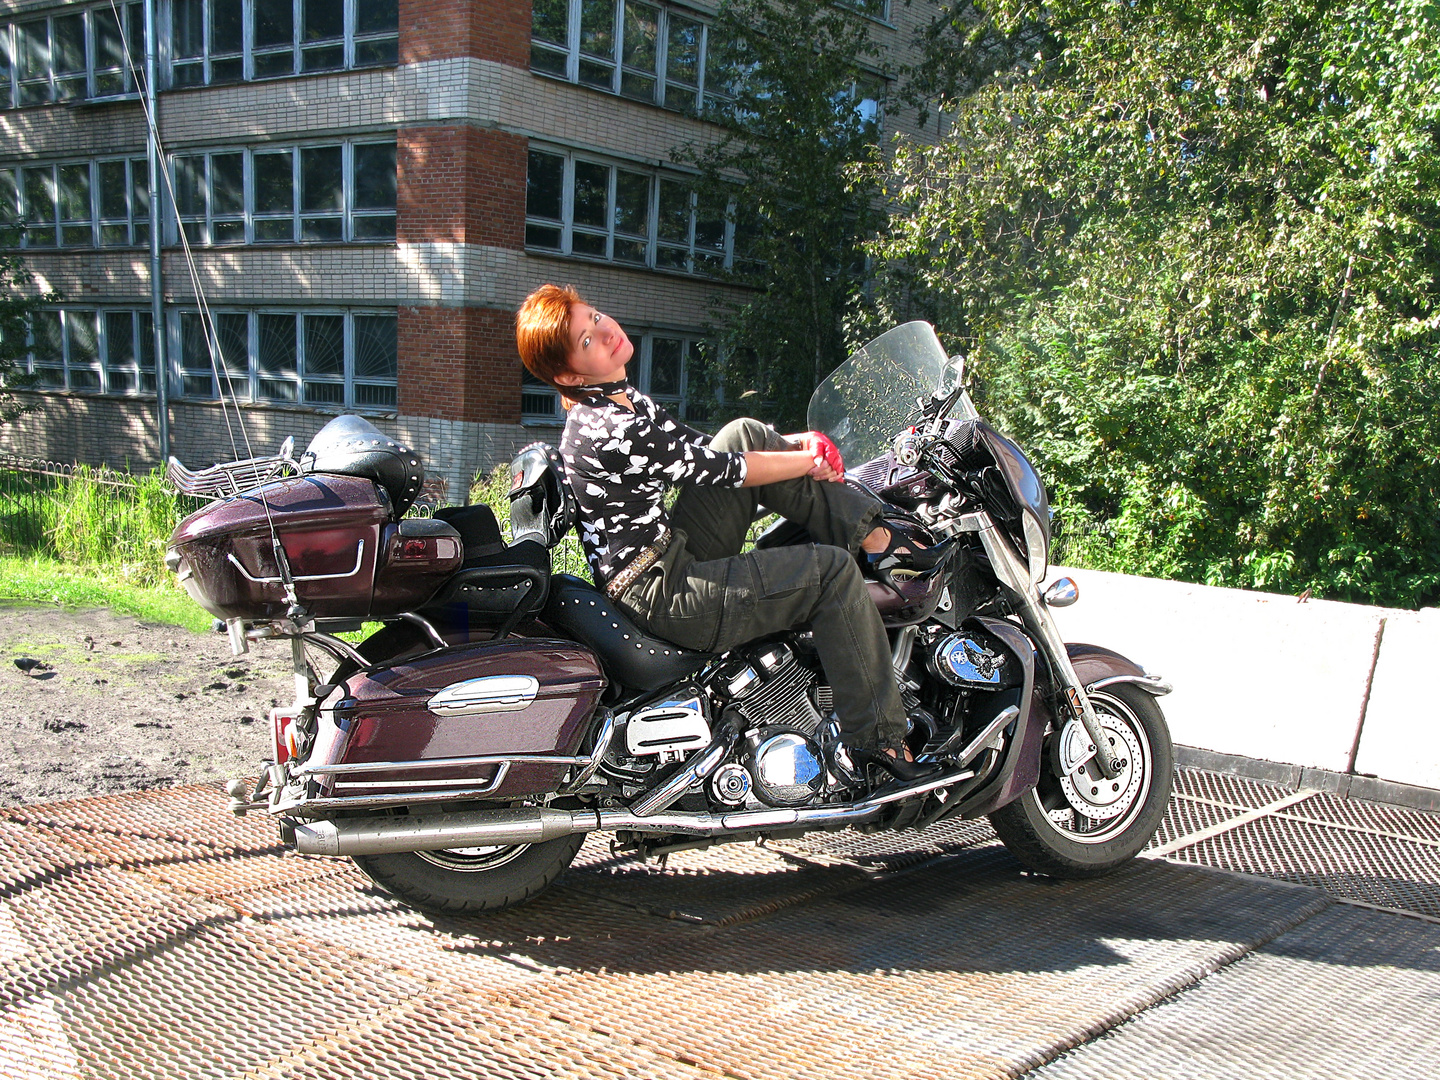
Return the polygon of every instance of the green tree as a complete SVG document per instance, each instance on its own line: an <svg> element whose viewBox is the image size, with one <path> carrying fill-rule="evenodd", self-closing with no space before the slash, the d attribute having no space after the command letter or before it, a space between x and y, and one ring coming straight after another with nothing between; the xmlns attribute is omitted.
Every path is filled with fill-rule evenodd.
<svg viewBox="0 0 1440 1080"><path fill-rule="evenodd" d="M0 424L11 422L20 415L37 407L35 403L17 398L13 392L35 386L35 378L27 372L25 360L29 350L27 339L34 313L44 305L56 303L61 299L57 293L40 294L33 291L33 276L16 255L0 255Z"/></svg>
<svg viewBox="0 0 1440 1080"><path fill-rule="evenodd" d="M678 149L676 159L699 167L699 229L715 230L727 215L735 234L735 268L722 276L747 290L741 300L721 303L713 313L724 363L713 360L709 373L723 384L727 412L760 411L786 427L801 424L810 392L847 354L846 324L864 304L866 269L862 243L875 236L884 219L881 183L872 169L856 177L856 164L878 162L878 111L881 81L863 68L878 55L866 21L826 0L723 0L713 21L707 82L724 95L706 110L719 129L718 139Z"/></svg>
<svg viewBox="0 0 1440 1080"><path fill-rule="evenodd" d="M1319 0L1061 0L1043 7L997 2L985 31L1009 41L1023 30L1037 48L994 74L911 85L946 111L953 125L940 146L907 146L898 157L891 191L902 208L878 252L895 272L891 295L924 305L973 354L992 416L1040 455L1058 503L1065 555L1096 566L1214 583L1313 592L1337 598L1412 605L1440 601L1440 315L1436 276L1440 258L1440 8L1421 0L1326 2ZM931 62L943 66L954 32L975 33L984 19L952 19L933 33Z"/></svg>

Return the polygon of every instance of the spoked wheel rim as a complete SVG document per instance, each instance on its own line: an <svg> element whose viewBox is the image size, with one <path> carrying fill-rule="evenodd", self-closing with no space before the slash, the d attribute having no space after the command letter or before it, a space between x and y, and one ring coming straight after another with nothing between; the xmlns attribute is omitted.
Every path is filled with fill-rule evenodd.
<svg viewBox="0 0 1440 1080"><path fill-rule="evenodd" d="M1054 831L1072 842L1089 845L1103 844L1125 833L1144 809L1153 783L1153 751L1143 724L1121 699L1102 693L1088 695L1101 726L1117 757L1126 762L1117 778L1105 779L1093 760L1072 776L1061 778L1058 783L1059 805L1053 809L1046 807L1035 788L1026 795L1036 803L1044 818Z"/></svg>
<svg viewBox="0 0 1440 1080"><path fill-rule="evenodd" d="M481 873L496 869L513 861L530 848L529 843L520 845L472 847L415 852L416 856L426 862L447 870L463 873Z"/></svg>

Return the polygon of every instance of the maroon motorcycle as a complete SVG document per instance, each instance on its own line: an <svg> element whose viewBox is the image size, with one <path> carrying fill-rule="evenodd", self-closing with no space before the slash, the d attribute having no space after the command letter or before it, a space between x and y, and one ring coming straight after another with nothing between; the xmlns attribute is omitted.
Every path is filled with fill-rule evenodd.
<svg viewBox="0 0 1440 1080"><path fill-rule="evenodd" d="M719 842L829 829L921 829L946 818L988 815L1006 846L1032 869L1067 878L1105 873L1137 855L1159 824L1170 792L1174 753L1157 697L1170 687L1112 650L1062 642L1049 610L1077 599L1070 578L1041 589L1048 562L1050 514L1044 486L1021 450L981 420L930 326L911 322L873 341L833 373L812 398L809 420L859 466L846 474L942 547L946 558L922 573L890 571L867 583L891 635L893 668L911 717L909 750L934 769L914 783L883 778L859 793L828 772L825 742L836 737L832 692L804 626L719 655L692 652L648 635L589 581L551 571L551 551L573 525L574 507L556 452L538 443L514 459L509 542L487 505L441 508L431 517L405 517L425 482L420 457L355 415L334 419L297 458L289 440L276 457L229 463L192 474L172 458L170 475L183 490L217 500L175 529L166 560L194 599L226 624L236 654L258 638L291 641L296 700L272 712L274 755L257 783L231 782L232 810L274 814L285 843L302 853L350 856L375 881L411 905L437 911L473 911L514 905L543 889L567 867L588 832L608 830L621 848L648 855ZM760 546L809 541L784 521L760 536ZM335 635L379 621L383 627L355 646Z"/></svg>

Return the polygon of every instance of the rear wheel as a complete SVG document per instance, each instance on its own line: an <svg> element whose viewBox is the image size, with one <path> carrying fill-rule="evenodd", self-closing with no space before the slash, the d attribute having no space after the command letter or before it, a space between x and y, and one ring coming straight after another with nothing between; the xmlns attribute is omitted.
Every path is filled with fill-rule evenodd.
<svg viewBox="0 0 1440 1080"><path fill-rule="evenodd" d="M433 851L394 853L353 857L358 867L380 886L409 905L429 912L450 914L496 910L519 904L543 891L568 867L584 840L583 833L535 844L462 848Z"/></svg>
<svg viewBox="0 0 1440 1080"><path fill-rule="evenodd" d="M1053 742L1064 732L1049 737L1042 761L1040 783L989 817L1005 846L1029 868L1055 877L1082 878L1103 875L1135 857L1155 833L1166 810L1173 777L1173 747L1165 719L1153 696L1134 685L1118 684L1088 695L1104 733L1123 768L1115 778L1104 778L1093 759L1071 776L1062 776Z"/></svg>

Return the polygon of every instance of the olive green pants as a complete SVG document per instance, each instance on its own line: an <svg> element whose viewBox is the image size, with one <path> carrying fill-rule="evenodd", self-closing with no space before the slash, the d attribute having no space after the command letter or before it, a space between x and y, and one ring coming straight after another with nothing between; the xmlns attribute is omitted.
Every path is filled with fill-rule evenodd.
<svg viewBox="0 0 1440 1080"><path fill-rule="evenodd" d="M804 477L759 487L727 488L694 485L683 488L670 515L675 538L661 560L625 591L621 599L649 632L689 649L718 653L755 639L808 623L834 697L834 708L849 745L866 748L898 746L905 734L906 719L893 672L889 645L880 615L869 597L854 555L882 512L881 503L851 486ZM805 527L817 543L740 553L752 522L762 508ZM740 419L722 427L710 445L725 452L790 449L774 430L754 420Z"/></svg>

